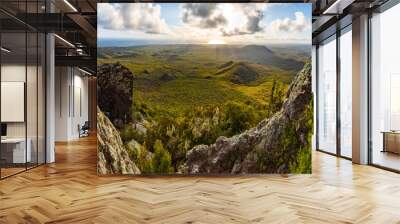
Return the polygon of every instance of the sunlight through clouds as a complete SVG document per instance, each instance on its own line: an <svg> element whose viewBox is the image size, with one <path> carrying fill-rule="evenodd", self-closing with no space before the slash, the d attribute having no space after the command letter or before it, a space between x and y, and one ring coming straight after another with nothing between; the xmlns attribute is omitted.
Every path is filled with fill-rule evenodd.
<svg viewBox="0 0 400 224"><path fill-rule="evenodd" d="M248 41L259 42L307 42L311 40L311 8L309 4L290 4L256 3L249 4L239 3L235 4L229 3L163 3L99 3L98 8L99 39L110 37L124 39L157 41L162 42L201 43L207 44L211 40L220 40L228 44L240 44Z"/></svg>

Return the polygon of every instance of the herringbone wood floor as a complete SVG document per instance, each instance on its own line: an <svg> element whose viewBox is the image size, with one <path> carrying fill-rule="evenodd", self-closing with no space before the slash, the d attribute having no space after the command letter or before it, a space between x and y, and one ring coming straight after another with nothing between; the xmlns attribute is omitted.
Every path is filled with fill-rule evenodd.
<svg viewBox="0 0 400 224"><path fill-rule="evenodd" d="M122 177L97 177L96 172L96 143L94 137L68 144L57 144L57 163L40 167L10 178L0 181L0 223L179 223L386 223L400 223L400 175L381 170L373 167L353 165L348 161L317 152L313 154L313 175L293 175L287 176L271 175L247 177L190 177L180 178L174 177L154 178Z"/></svg>

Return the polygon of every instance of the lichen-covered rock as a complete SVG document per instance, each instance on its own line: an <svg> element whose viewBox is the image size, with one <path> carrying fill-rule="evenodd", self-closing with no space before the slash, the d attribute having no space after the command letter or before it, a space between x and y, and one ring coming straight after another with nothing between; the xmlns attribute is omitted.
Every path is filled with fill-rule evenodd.
<svg viewBox="0 0 400 224"><path fill-rule="evenodd" d="M118 63L112 64L103 64L98 66L97 79L97 90L98 106L107 116L111 120L115 127L119 129L123 128L123 125L131 121L131 109L133 93L133 84L134 76L129 69Z"/></svg>
<svg viewBox="0 0 400 224"><path fill-rule="evenodd" d="M146 125L145 127L147 121L145 120L141 122L138 122L132 124L133 129L137 131L137 132L141 134L146 134L147 132L147 130Z"/></svg>
<svg viewBox="0 0 400 224"><path fill-rule="evenodd" d="M312 103L311 80L311 66L308 61L304 67L296 76L292 82L287 92L286 99L280 111L276 113L269 118L262 121L256 127L235 136L229 138L223 137L218 138L214 144L208 145L200 145L196 146L187 152L186 156L187 160L180 170L183 173L288 173L292 172L305 173L311 173L311 145L310 145L312 130Z"/></svg>
<svg viewBox="0 0 400 224"><path fill-rule="evenodd" d="M97 112L98 117L97 126L98 153L98 174L140 174L141 172L134 162L130 158L126 150L120 137L119 133L108 118L104 114L98 107Z"/></svg>

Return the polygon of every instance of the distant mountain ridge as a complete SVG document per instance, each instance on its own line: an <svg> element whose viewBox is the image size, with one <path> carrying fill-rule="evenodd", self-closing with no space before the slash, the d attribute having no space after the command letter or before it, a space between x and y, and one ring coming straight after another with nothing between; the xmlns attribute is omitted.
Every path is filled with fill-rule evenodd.
<svg viewBox="0 0 400 224"><path fill-rule="evenodd" d="M120 58L124 57L128 58L132 56L138 57L142 51L150 50L153 57L160 57L160 52L164 57L168 54L173 54L181 56L188 55L193 55L205 53L205 52L210 55L214 55L218 59L223 59L227 61L231 60L234 61L241 61L260 64L285 70L301 70L305 62L289 58L280 57L279 52L276 52L264 45L217 45L183 44L179 44L175 45L149 45L126 47L111 47L99 48L98 53L98 59Z"/></svg>
<svg viewBox="0 0 400 224"><path fill-rule="evenodd" d="M291 59L282 58L273 51L267 47L263 45L245 45L245 46L233 48L223 48L217 53L223 54L229 58L235 60L240 61L244 61L261 64L269 66L277 67L281 69L294 70L300 70L304 66L304 62L302 62Z"/></svg>

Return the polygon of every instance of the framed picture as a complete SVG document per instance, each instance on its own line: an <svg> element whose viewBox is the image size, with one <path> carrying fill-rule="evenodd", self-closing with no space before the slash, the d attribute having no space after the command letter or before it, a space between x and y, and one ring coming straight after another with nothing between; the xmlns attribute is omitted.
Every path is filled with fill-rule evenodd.
<svg viewBox="0 0 400 224"><path fill-rule="evenodd" d="M313 122L313 108L311 86L311 4L237 3L98 3L98 174L112 174L149 175L153 174L212 175L275 173L311 173L311 141Z"/></svg>

